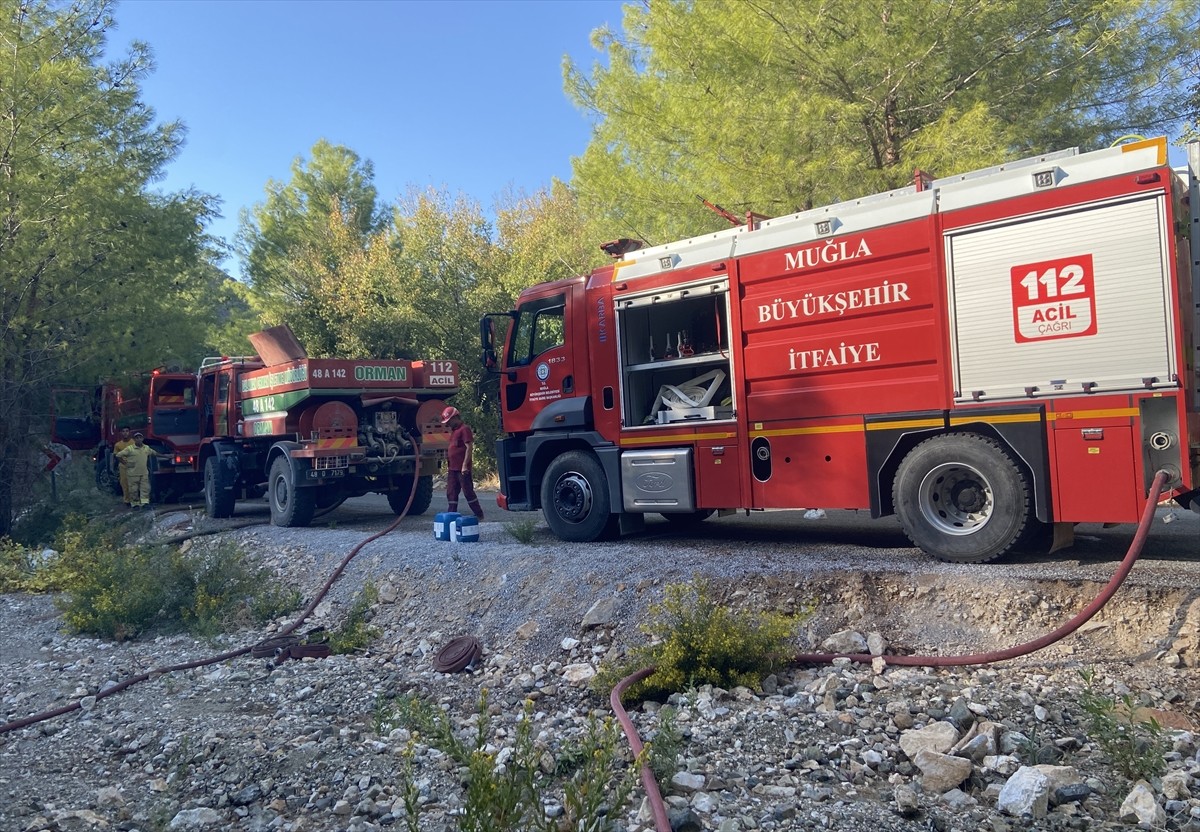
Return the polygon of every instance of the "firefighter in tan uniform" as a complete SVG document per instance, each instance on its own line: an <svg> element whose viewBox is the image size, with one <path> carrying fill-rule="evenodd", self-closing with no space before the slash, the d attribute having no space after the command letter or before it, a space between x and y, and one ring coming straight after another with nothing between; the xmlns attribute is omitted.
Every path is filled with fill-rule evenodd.
<svg viewBox="0 0 1200 832"><path fill-rule="evenodd" d="M126 506L131 505L127 471L127 467L123 459L118 458L117 462L118 470L119 482L124 502ZM128 426L120 430L120 438L114 445L114 455L119 455L121 451L134 444Z"/></svg>
<svg viewBox="0 0 1200 832"><path fill-rule="evenodd" d="M133 444L117 453L117 458L122 461L123 468L127 476L131 506L135 511L150 504L149 461L152 456L156 456L155 451L145 444L143 434L139 432L133 435Z"/></svg>

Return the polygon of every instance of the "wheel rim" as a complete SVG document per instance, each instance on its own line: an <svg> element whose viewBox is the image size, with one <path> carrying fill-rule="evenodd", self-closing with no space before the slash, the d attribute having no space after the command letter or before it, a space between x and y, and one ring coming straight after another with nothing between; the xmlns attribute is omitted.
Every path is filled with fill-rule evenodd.
<svg viewBox="0 0 1200 832"><path fill-rule="evenodd" d="M286 511L289 500L289 493L287 480L285 476L278 476L275 480L273 491L274 501L276 506L279 511Z"/></svg>
<svg viewBox="0 0 1200 832"><path fill-rule="evenodd" d="M579 523L586 519L591 511L593 503L593 492L590 482L578 472L567 472L556 481L554 489L554 507L558 516L568 523Z"/></svg>
<svg viewBox="0 0 1200 832"><path fill-rule="evenodd" d="M926 521L945 534L960 536L969 535L979 531L990 521L994 506L994 494L990 483L976 468L963 463L945 463L929 471L921 481L919 489L921 513Z"/></svg>

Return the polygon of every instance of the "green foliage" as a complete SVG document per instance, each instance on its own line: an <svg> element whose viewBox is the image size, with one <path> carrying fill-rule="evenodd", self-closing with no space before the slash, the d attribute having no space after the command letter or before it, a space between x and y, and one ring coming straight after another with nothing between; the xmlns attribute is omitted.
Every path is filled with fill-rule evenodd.
<svg viewBox="0 0 1200 832"><path fill-rule="evenodd" d="M270 582L267 586L259 587L258 591L250 598L248 611L251 619L255 624L264 624L299 608L303 600L303 596L298 589L289 588Z"/></svg>
<svg viewBox="0 0 1200 832"><path fill-rule="evenodd" d="M206 547L194 546L186 555L173 547L126 544L121 524L106 524L71 516L55 541L60 555L45 567L47 587L63 589L65 595L60 601L66 624L72 631L125 640L154 627L182 627L200 636L211 636L231 625L295 602L299 595L279 590L266 570L251 566L239 548L226 542Z"/></svg>
<svg viewBox="0 0 1200 832"><path fill-rule="evenodd" d="M676 759L683 745L683 735L677 721L678 713L673 707L665 706L657 712L658 725L648 744L649 752L648 763L662 791L667 791L672 777L677 771Z"/></svg>
<svg viewBox="0 0 1200 832"><path fill-rule="evenodd" d="M205 340L213 310L207 290L228 280L214 265L217 255L204 227L217 210L215 199L199 192L163 193L156 187L166 165L183 145L183 125L173 122L156 125L154 112L141 101L141 84L154 64L148 46L135 41L124 55L106 54L106 38L115 24L112 0L34 0L5 4L0 14L0 38L7 56L0 69L0 117L7 126L0 162L0 479L0 534L7 534L38 467L29 454L31 435L45 435L44 415L50 388L68 379L94 383L99 376L191 359Z"/></svg>
<svg viewBox="0 0 1200 832"><path fill-rule="evenodd" d="M341 654L355 653L365 648L379 633L378 629L369 624L372 608L378 601L378 588L369 580L364 585L361 591L354 599L340 628L329 635L328 642L334 653Z"/></svg>
<svg viewBox="0 0 1200 832"><path fill-rule="evenodd" d="M810 3L667 0L625 6L623 34L602 28L592 40L606 60L587 69L564 61L566 92L596 121L591 144L574 162L574 184L583 214L608 220L609 237L634 236L657 244L726 227L724 221L703 208L697 194L740 214L751 210L775 216L906 185L916 166L942 177L1024 155L1078 145L1098 147L1125 133L1156 134L1171 130L1186 113L1182 92L1194 79L1196 8L1191 0L1051 0L1042 4L1008 0L964 4L922 0Z"/></svg>
<svg viewBox="0 0 1200 832"><path fill-rule="evenodd" d="M421 740L449 755L460 766L464 783L463 806L457 827L464 832L556 832L562 828L587 832L605 832L612 828L610 818L619 815L629 801L640 764L628 765L623 762L620 732L611 721L590 720L581 738L558 749L557 759L571 761L566 768L547 763L547 755L554 756L554 750L535 740L533 733L533 704L528 700L514 730L503 740L489 721L486 690L480 696L473 736L459 736L442 710L414 696L397 698L379 726L386 731L395 726L405 726L418 733L413 742ZM413 749L411 745L401 770L401 794L405 796L407 829L417 830L419 808L411 765ZM564 808L560 818L547 818L542 806L555 801ZM509 745L503 764L500 760L501 745Z"/></svg>
<svg viewBox="0 0 1200 832"><path fill-rule="evenodd" d="M85 454L77 452L70 464L60 464L56 470L58 500L52 498L48 474L41 477L31 487L29 493L31 504L16 517L12 530L12 539L31 548L49 546L55 539L68 517L74 516L107 522L117 502L113 497L99 491L94 484L94 475Z"/></svg>
<svg viewBox="0 0 1200 832"><path fill-rule="evenodd" d="M38 552L20 544L7 537L0 537L0 594L16 592L43 592L47 590L46 581L46 571Z"/></svg>
<svg viewBox="0 0 1200 832"><path fill-rule="evenodd" d="M183 602L183 581L176 561L168 550L156 547L124 545L115 539L92 542L81 532L67 528L60 537L61 557L69 572L63 585L68 595L61 604L66 624L72 631L123 640L131 638L168 616L168 608L182 616Z"/></svg>
<svg viewBox="0 0 1200 832"><path fill-rule="evenodd" d="M311 356L328 356L353 347L355 343L341 344L339 340L355 333L346 327L346 320L354 311L382 300L362 291L361 278L370 271L370 239L380 226L376 190L373 183L373 165L348 148L321 139L312 147L309 160L299 156L293 162L291 179L285 183L272 180L266 184L266 200L241 214L238 245L246 270L267 320L273 324L287 322Z"/></svg>
<svg viewBox="0 0 1200 832"><path fill-rule="evenodd" d="M667 586L663 602L651 608L652 621L642 629L651 639L651 644L634 649L619 666L602 668L593 681L593 689L606 694L621 679L640 668L654 665L656 672L646 679L631 686L626 692L625 699L663 698L686 687L710 684L725 688L741 685L757 687L764 676L780 666L789 653L787 642L799 622L796 618L776 613L737 612L721 605L713 598L708 582L697 580L692 583Z"/></svg>
<svg viewBox="0 0 1200 832"><path fill-rule="evenodd" d="M533 519L524 519L504 523L503 526L507 533L520 543L528 545L533 542L538 526L538 522Z"/></svg>
<svg viewBox="0 0 1200 832"><path fill-rule="evenodd" d="M1099 692L1096 687L1094 670L1080 671L1086 685L1079 698L1080 706L1088 716L1090 725L1089 736L1098 743L1117 771L1132 782L1161 775L1165 768L1165 755L1169 750L1163 728L1153 717L1143 718L1139 716L1139 710L1131 695L1127 694L1115 699Z"/></svg>

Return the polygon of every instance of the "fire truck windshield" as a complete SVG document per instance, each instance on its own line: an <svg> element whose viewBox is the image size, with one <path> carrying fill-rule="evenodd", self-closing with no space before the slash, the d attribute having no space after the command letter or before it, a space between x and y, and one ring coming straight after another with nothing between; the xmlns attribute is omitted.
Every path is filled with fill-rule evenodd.
<svg viewBox="0 0 1200 832"><path fill-rule="evenodd" d="M565 296L561 294L532 301L521 306L510 343L509 366L527 365L538 355L550 349L563 344L565 335L564 318Z"/></svg>

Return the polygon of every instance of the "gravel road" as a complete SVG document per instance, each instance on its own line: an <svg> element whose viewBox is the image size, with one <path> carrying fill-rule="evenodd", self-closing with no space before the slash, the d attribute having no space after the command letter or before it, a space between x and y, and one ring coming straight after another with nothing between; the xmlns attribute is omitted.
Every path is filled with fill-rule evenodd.
<svg viewBox="0 0 1200 832"><path fill-rule="evenodd" d="M680 535L655 522L639 537L599 544L562 544L540 525L531 544L517 543L503 524L536 515L506 515L489 502L479 544L435 543L429 516L409 519L359 554L310 623L336 627L366 580L381 589L373 621L381 634L364 654L283 664L248 658L155 679L58 719L0 736L0 830L122 829L371 830L403 823L398 756L414 739L401 729L378 733L378 703L414 691L441 703L465 731L482 688L490 690L495 724L510 731L526 699L534 700L540 741L552 756L585 730L587 714L606 709L586 688L590 673L645 638L639 628L666 585L704 578L734 607L791 611L817 606L797 636L797 651L814 650L840 630L872 635L895 652L944 655L989 650L1029 640L1057 627L1094 597L1121 559L1134 527L1079 527L1076 547L1045 559L1023 558L982 566L942 565L909 546L896 524L838 511L813 521L794 511L710 520L697 535ZM952 670L846 665L782 669L759 690L692 689L674 698L685 736L668 796L678 829L1119 829L1142 816L1125 804L1145 797L1119 775L1090 736L1079 708L1080 670L1095 669L1104 693L1131 696L1172 728L1164 776L1148 783L1147 823L1200 830L1200 764L1191 730L1200 710L1200 517L1161 509L1146 551L1118 596L1079 633L1039 653L988 667ZM51 599L5 595L0 600L0 719L7 720L89 696L133 673L254 642L268 633L235 632L210 645L177 634L115 645L64 635ZM257 526L224 533L290 584L311 595L351 547L393 520L379 497L348 502L305 530ZM414 764L424 806L421 829L454 830L462 804L459 780L443 755L417 742ZM482 639L485 658L470 674L438 674L430 667L434 651L461 633ZM185 507L167 507L144 519L149 539L208 524ZM1017 776L1053 783L1044 801L1021 808L1002 793ZM912 732L954 726L951 746L918 754ZM639 794L619 822L627 832L654 828ZM643 735L654 736L661 711L651 706L634 713ZM261 502L238 504L238 519L267 514ZM582 620L600 602L600 624L584 629Z"/></svg>

